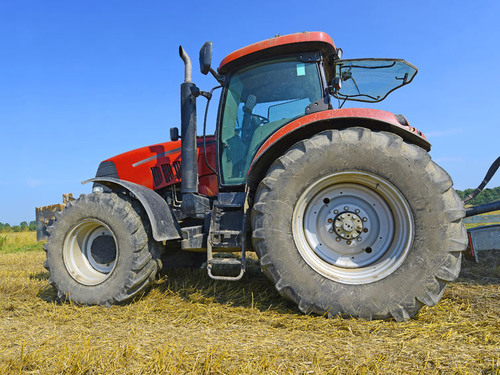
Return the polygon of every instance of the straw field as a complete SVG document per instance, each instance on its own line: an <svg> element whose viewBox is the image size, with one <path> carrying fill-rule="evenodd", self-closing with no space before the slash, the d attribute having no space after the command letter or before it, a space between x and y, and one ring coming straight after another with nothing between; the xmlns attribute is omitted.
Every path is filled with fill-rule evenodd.
<svg viewBox="0 0 500 375"><path fill-rule="evenodd" d="M68 303L58 304L55 293L48 284L48 273L43 267L44 254L39 245L20 242L20 248L9 247L0 251L0 374L185 374L389 374L428 374L500 374L500 252L483 255L480 265L465 260L460 279L448 287L441 302L433 308L424 308L416 318L403 323L338 318L334 319L302 315L294 305L283 300L260 272L256 261L251 262L247 275L238 283L210 281L203 270L174 270L156 282L150 293L134 303L109 308L78 306Z"/></svg>

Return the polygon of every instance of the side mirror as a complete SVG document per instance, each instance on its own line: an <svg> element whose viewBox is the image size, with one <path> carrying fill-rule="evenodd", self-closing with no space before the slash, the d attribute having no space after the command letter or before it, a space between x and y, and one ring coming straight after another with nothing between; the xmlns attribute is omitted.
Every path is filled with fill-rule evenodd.
<svg viewBox="0 0 500 375"><path fill-rule="evenodd" d="M176 141L180 139L179 133L179 129L177 127L173 127L171 128L170 129L170 137L171 141Z"/></svg>
<svg viewBox="0 0 500 375"><path fill-rule="evenodd" d="M334 94L335 94L339 92L342 86L342 80L339 76L335 76L332 81L331 87L333 92L331 93Z"/></svg>
<svg viewBox="0 0 500 375"><path fill-rule="evenodd" d="M200 50L199 57L200 66L200 70L202 74L207 75L211 68L212 54L212 42L210 41L206 41Z"/></svg>

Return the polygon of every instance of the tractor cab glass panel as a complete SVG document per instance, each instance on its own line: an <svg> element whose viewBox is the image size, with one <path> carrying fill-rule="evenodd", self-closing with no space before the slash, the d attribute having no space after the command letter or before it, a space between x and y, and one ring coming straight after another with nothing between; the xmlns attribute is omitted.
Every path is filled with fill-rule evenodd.
<svg viewBox="0 0 500 375"><path fill-rule="evenodd" d="M222 143L221 154L221 167L223 183L227 185L245 184L246 174L253 158L259 147L269 135L291 120L304 115L306 107L322 97L322 86L317 63L302 63L294 57L269 61L238 70L229 77L229 83L226 89L220 134Z"/></svg>
<svg viewBox="0 0 500 375"><path fill-rule="evenodd" d="M412 65L403 60L397 59L353 59L351 60L341 60L336 63L336 76L341 78L342 82L342 87L334 96L340 99L368 102L377 102L383 100L390 92L411 82L418 70Z"/></svg>

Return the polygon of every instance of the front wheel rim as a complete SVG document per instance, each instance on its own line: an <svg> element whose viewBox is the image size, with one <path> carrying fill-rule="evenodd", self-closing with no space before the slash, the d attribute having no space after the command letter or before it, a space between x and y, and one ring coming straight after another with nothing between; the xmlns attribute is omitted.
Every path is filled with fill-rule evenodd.
<svg viewBox="0 0 500 375"><path fill-rule="evenodd" d="M82 284L90 286L95 286L105 281L110 276L116 265L119 253L117 242L114 234L108 226L99 220L94 219L82 221L73 227L66 237L63 247L63 259L67 270L73 279Z"/></svg>
<svg viewBox="0 0 500 375"><path fill-rule="evenodd" d="M410 207L401 192L385 179L370 173L358 171L346 171L331 174L323 177L309 185L296 202L293 214L292 227L293 237L299 253L309 266L328 279L346 284L367 284L383 279L396 271L401 265L408 255L414 235L414 223Z"/></svg>

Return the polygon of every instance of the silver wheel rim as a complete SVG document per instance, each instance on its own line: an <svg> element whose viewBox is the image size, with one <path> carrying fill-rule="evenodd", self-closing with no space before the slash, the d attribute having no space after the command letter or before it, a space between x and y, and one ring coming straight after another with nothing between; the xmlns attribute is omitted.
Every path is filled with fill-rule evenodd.
<svg viewBox="0 0 500 375"><path fill-rule="evenodd" d="M118 248L116 239L113 233L107 225L96 219L79 222L67 235L63 247L63 259L67 270L73 279L82 284L87 285L96 285L101 283L107 279L111 274L115 266L118 255Z"/></svg>
<svg viewBox="0 0 500 375"><path fill-rule="evenodd" d="M384 278L393 273L403 262L408 254L413 239L414 225L410 208L403 195L389 182L373 174L357 171L347 171L328 175L314 182L301 194L294 208L292 225L294 241L301 256L314 270L329 279L346 284L367 284Z"/></svg>

